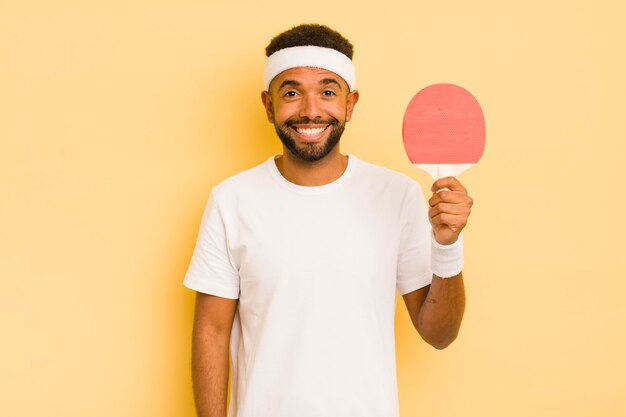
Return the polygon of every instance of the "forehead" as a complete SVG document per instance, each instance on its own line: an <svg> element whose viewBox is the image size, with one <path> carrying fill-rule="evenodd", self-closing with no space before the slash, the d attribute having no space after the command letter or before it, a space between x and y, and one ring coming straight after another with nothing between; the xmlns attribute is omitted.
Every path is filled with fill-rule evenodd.
<svg viewBox="0 0 626 417"><path fill-rule="evenodd" d="M296 67L284 71L277 75L271 82L271 87L276 87L281 85L284 80L293 80L305 86L308 85L318 85L323 80L332 79L337 81L343 89L350 90L345 80L335 73L324 69L311 67Z"/></svg>

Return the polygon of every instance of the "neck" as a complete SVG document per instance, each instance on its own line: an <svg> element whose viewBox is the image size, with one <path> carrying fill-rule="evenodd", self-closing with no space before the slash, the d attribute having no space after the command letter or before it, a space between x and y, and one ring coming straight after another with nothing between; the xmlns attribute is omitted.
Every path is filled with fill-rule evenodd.
<svg viewBox="0 0 626 417"><path fill-rule="evenodd" d="M276 166L283 177L290 182L302 186L319 186L328 184L338 179L344 172L347 167L348 161L348 157L339 153L338 149L334 150L322 159L314 162L307 162L293 156L288 150L284 149L283 154L275 160Z"/></svg>

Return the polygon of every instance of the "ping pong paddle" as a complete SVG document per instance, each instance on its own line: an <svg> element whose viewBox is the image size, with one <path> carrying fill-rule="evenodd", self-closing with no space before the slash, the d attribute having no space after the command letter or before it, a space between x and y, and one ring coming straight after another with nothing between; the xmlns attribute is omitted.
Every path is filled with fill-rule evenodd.
<svg viewBox="0 0 626 417"><path fill-rule="evenodd" d="M428 86L418 92L411 100L404 115L402 133L405 150L411 162L428 173L435 180L448 176L456 177L461 173L478 162L484 151L486 134L484 116L478 101L465 89L454 84L442 83Z"/></svg>

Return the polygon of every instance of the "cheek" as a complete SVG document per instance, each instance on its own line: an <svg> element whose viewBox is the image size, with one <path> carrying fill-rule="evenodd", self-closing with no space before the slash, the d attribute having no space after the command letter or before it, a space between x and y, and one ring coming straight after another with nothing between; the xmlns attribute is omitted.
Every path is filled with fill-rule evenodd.
<svg viewBox="0 0 626 417"><path fill-rule="evenodd" d="M275 106L273 110L274 112L275 121L280 122L284 122L284 121L297 115L297 109L293 106L282 104L281 105Z"/></svg>
<svg viewBox="0 0 626 417"><path fill-rule="evenodd" d="M347 120L348 117L347 110L344 104L339 105L335 106L327 112L328 115L333 117L338 120L341 121Z"/></svg>

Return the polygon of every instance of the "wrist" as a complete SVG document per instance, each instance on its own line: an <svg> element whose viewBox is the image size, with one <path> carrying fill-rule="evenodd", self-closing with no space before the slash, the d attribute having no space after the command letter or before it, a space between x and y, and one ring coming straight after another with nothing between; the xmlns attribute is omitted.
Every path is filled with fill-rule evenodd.
<svg viewBox="0 0 626 417"><path fill-rule="evenodd" d="M463 268L463 239L462 234L459 235L457 240L453 243L448 245L443 245L437 242L432 232L431 234L431 269L434 274L441 278L450 278L459 274Z"/></svg>

